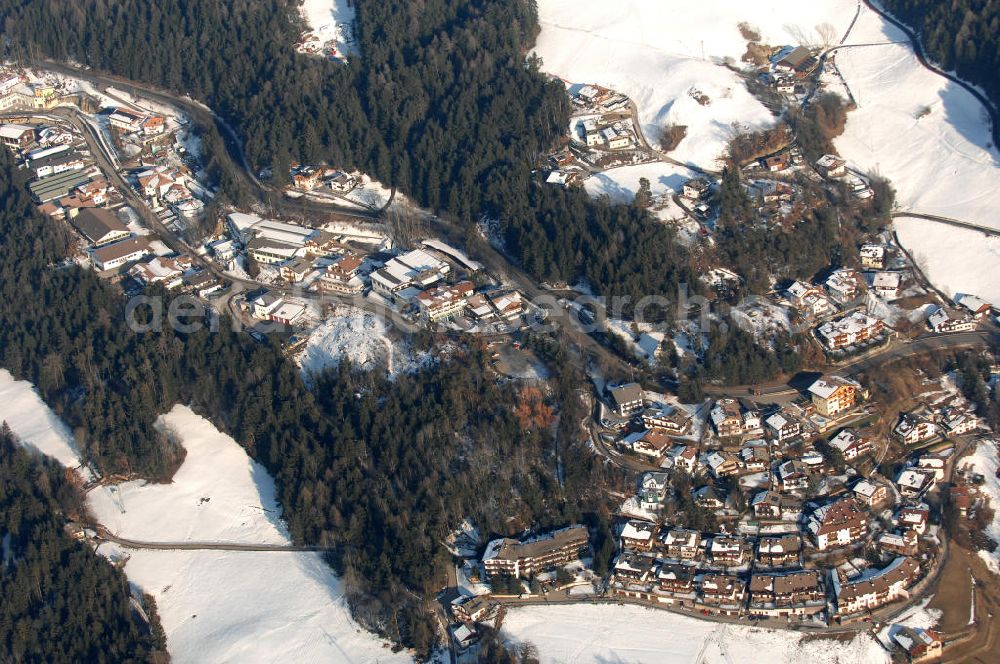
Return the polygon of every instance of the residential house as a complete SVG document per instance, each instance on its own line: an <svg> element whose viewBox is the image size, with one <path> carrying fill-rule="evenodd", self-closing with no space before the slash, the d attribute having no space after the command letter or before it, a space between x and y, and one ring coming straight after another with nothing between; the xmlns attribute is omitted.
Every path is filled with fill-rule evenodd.
<svg viewBox="0 0 1000 664"><path fill-rule="evenodd" d="M765 420L767 427L774 439L780 442L784 442L793 438L801 434L801 423L791 415L786 413L778 412L771 415Z"/></svg>
<svg viewBox="0 0 1000 664"><path fill-rule="evenodd" d="M303 257L296 256L281 265L279 271L282 278L291 283L295 283L303 281L308 274L313 271L313 262Z"/></svg>
<svg viewBox="0 0 1000 664"><path fill-rule="evenodd" d="M620 535L621 548L645 551L651 551L656 538L657 530L656 524L642 521L630 520L624 525Z"/></svg>
<svg viewBox="0 0 1000 664"><path fill-rule="evenodd" d="M479 639L479 635L474 624L467 624L463 623L450 626L449 630L457 652L462 653L468 651Z"/></svg>
<svg viewBox="0 0 1000 664"><path fill-rule="evenodd" d="M418 294L415 299L419 310L422 316L431 321L437 321L449 318L459 313L465 308L468 297L473 293L473 284L469 281L463 281L455 284L437 286Z"/></svg>
<svg viewBox="0 0 1000 664"><path fill-rule="evenodd" d="M661 536L663 550L669 558L681 560L697 560L702 554L701 535L698 531L678 528L673 528Z"/></svg>
<svg viewBox="0 0 1000 664"><path fill-rule="evenodd" d="M877 271L872 277L872 290L880 297L891 300L898 297L901 285L901 275L899 272Z"/></svg>
<svg viewBox="0 0 1000 664"><path fill-rule="evenodd" d="M215 277L210 271L204 269L190 270L182 276L182 284L187 292L195 293L199 297L203 298L222 289L223 285L222 281ZM304 312L304 306L296 305L300 307L302 312Z"/></svg>
<svg viewBox="0 0 1000 664"><path fill-rule="evenodd" d="M955 299L955 303L968 311L970 315L977 319L986 317L992 312L992 305L989 303L974 295L966 294L958 294Z"/></svg>
<svg viewBox="0 0 1000 664"><path fill-rule="evenodd" d="M878 547L887 552L899 556L911 556L916 555L918 548L918 537L916 531L909 529L901 533L881 533L876 540Z"/></svg>
<svg viewBox="0 0 1000 664"><path fill-rule="evenodd" d="M862 266L866 268L875 269L882 269L885 265L886 251L885 246L878 244L865 244L860 247L859 253Z"/></svg>
<svg viewBox="0 0 1000 664"><path fill-rule="evenodd" d="M854 407L859 401L860 384L850 379L835 375L825 375L813 383L808 389L812 402L815 406L818 413L825 417L833 417Z"/></svg>
<svg viewBox="0 0 1000 664"><path fill-rule="evenodd" d="M725 567L736 567L741 566L749 562L752 556L753 547L748 541L742 538L720 535L712 537L709 551L713 565Z"/></svg>
<svg viewBox="0 0 1000 664"><path fill-rule="evenodd" d="M668 603L680 606L690 606L695 598L695 589L694 582L697 570L692 566L683 564L664 563L659 566L656 577L657 583L660 592L671 599Z"/></svg>
<svg viewBox="0 0 1000 664"><path fill-rule="evenodd" d="M173 289L181 286L183 282L182 278L184 273L192 268L192 261L188 256L166 257L157 256L149 260L135 265L129 270L129 274L139 282L145 284L161 283L166 289Z"/></svg>
<svg viewBox="0 0 1000 664"><path fill-rule="evenodd" d="M37 139L34 127L17 124L2 124L0 127L0 142L5 147L12 149L23 150L29 147Z"/></svg>
<svg viewBox="0 0 1000 664"><path fill-rule="evenodd" d="M697 453L694 447L686 445L677 445L671 450L669 454L673 461L673 468L682 470L692 475L697 467Z"/></svg>
<svg viewBox="0 0 1000 664"><path fill-rule="evenodd" d="M781 463L778 468L778 478L782 492L800 491L806 489L809 484L809 477L804 463L799 459L790 459Z"/></svg>
<svg viewBox="0 0 1000 664"><path fill-rule="evenodd" d="M907 468L900 471L895 481L900 493L905 497L912 498L919 497L933 486L936 482L935 473L930 470L925 470L914 468Z"/></svg>
<svg viewBox="0 0 1000 664"><path fill-rule="evenodd" d="M934 438L938 435L937 426L931 420L916 412L910 413L901 413L898 423L893 430L893 434L903 442L908 445L915 445Z"/></svg>
<svg viewBox="0 0 1000 664"><path fill-rule="evenodd" d="M325 181L326 186L333 191L340 193L348 193L354 189L357 185L357 180L352 176L337 170L333 175L328 177Z"/></svg>
<svg viewBox="0 0 1000 664"><path fill-rule="evenodd" d="M736 456L730 452L724 451L710 451L705 458L705 464L714 477L719 478L734 475L739 472L739 463Z"/></svg>
<svg viewBox="0 0 1000 664"><path fill-rule="evenodd" d="M130 233L126 225L119 220L115 214L107 210L99 208L84 208L79 211L72 220L73 225L92 246L97 247L114 243L129 237Z"/></svg>
<svg viewBox="0 0 1000 664"><path fill-rule="evenodd" d="M655 561L652 557L646 556L629 551L623 551L617 556L612 570L612 574L615 581L626 586L633 584L645 584L650 580L653 574Z"/></svg>
<svg viewBox="0 0 1000 664"><path fill-rule="evenodd" d="M834 351L865 343L877 338L887 329L882 320L868 315L860 311L855 311L850 314L835 320L826 322L818 328L817 333L827 350Z"/></svg>
<svg viewBox="0 0 1000 664"><path fill-rule="evenodd" d="M821 551L836 547L848 546L862 540L867 532L868 517L853 497L843 498L819 508L811 515L807 528L814 540L817 548Z"/></svg>
<svg viewBox="0 0 1000 664"><path fill-rule="evenodd" d="M894 516L897 526L903 529L911 529L921 535L925 533L929 522L930 511L928 506L924 503L913 505L908 505L900 508Z"/></svg>
<svg viewBox="0 0 1000 664"><path fill-rule="evenodd" d="M884 501L888 496L888 489L882 484L865 479L856 483L852 490L854 497L867 506L872 507Z"/></svg>
<svg viewBox="0 0 1000 664"><path fill-rule="evenodd" d="M496 313L486 296L482 294L473 294L467 301L467 314L472 320L482 322L487 322L496 318Z"/></svg>
<svg viewBox="0 0 1000 664"><path fill-rule="evenodd" d="M768 470L770 463L770 456L765 440L763 445L759 444L751 444L746 446L740 450L739 458L739 462L743 470L749 473L756 473Z"/></svg>
<svg viewBox="0 0 1000 664"><path fill-rule="evenodd" d="M700 488L694 492L693 497L696 504L706 509L714 511L721 509L725 506L725 496L717 489L713 486L707 485Z"/></svg>
<svg viewBox="0 0 1000 664"><path fill-rule="evenodd" d="M650 510L654 511L660 509L667 498L670 490L669 475L664 472L646 472L640 481L638 494L640 502L640 507L645 510Z"/></svg>
<svg viewBox="0 0 1000 664"><path fill-rule="evenodd" d="M139 132L142 128L143 115L130 109L124 107L120 107L115 109L108 117L109 125L113 128L125 133Z"/></svg>
<svg viewBox="0 0 1000 664"><path fill-rule="evenodd" d="M935 332L941 334L946 333L971 331L976 328L977 322L969 315L960 313L954 310L949 310L943 307L937 307L928 318L928 325Z"/></svg>
<svg viewBox="0 0 1000 664"><path fill-rule="evenodd" d="M845 460L851 460L868 453L873 450L873 445L871 439L860 435L854 431L849 429L844 429L829 441L829 445L840 452Z"/></svg>
<svg viewBox="0 0 1000 664"><path fill-rule="evenodd" d="M742 610L746 595L746 590L744 582L734 575L709 573L703 575L698 587L700 600L703 605L713 607L723 614L730 615L738 615Z"/></svg>
<svg viewBox="0 0 1000 664"><path fill-rule="evenodd" d="M782 502L780 494L770 490L764 490L755 494L751 501L751 508L754 515L757 519L780 519L782 515Z"/></svg>
<svg viewBox="0 0 1000 664"><path fill-rule="evenodd" d="M325 268L318 280L318 286L322 291L346 294L360 294L364 288L364 284L358 273L363 262L361 258L351 253L345 253L337 258Z"/></svg>
<svg viewBox="0 0 1000 664"><path fill-rule="evenodd" d="M818 287L799 281L795 281L785 290L785 296L793 306L804 316L808 318L818 318L832 313L834 308L824 290Z"/></svg>
<svg viewBox="0 0 1000 664"><path fill-rule="evenodd" d="M291 325L306 312L303 304L285 301L269 315L269 320L286 325Z"/></svg>
<svg viewBox="0 0 1000 664"><path fill-rule="evenodd" d="M322 174L322 170L312 167L302 167L292 175L292 186L297 189L308 191L315 189L320 183L320 179Z"/></svg>
<svg viewBox="0 0 1000 664"><path fill-rule="evenodd" d="M915 664L942 657L943 643L940 634L936 631L919 627L911 627L903 625L894 625L891 632L893 641L904 653L910 663Z"/></svg>
<svg viewBox="0 0 1000 664"><path fill-rule="evenodd" d="M503 574L516 577L530 576L539 571L565 564L587 554L589 550L589 539L587 528L577 525L565 528L522 542L508 538L496 539L490 542L483 557L483 563L487 574Z"/></svg>
<svg viewBox="0 0 1000 664"><path fill-rule="evenodd" d="M148 136L155 136L163 134L166 126L164 117L157 115L148 115L141 121L140 126L143 135Z"/></svg>
<svg viewBox="0 0 1000 664"><path fill-rule="evenodd" d="M701 200L709 195L711 188L709 180L703 177L698 177L685 182L682 187L682 197L692 200Z"/></svg>
<svg viewBox="0 0 1000 664"><path fill-rule="evenodd" d="M628 383L608 388L608 391L611 398L611 404L613 409L618 416L623 418L630 417L641 411L645 404L644 392L638 383Z"/></svg>
<svg viewBox="0 0 1000 664"><path fill-rule="evenodd" d="M835 155L826 154L816 161L815 166L820 175L828 179L844 177L847 172L846 165L846 161Z"/></svg>
<svg viewBox="0 0 1000 664"><path fill-rule="evenodd" d="M739 402L735 399L725 398L717 401L712 408L710 416L717 435L722 438L741 436L744 430L744 422Z"/></svg>
<svg viewBox="0 0 1000 664"><path fill-rule="evenodd" d="M747 610L750 615L786 617L796 615L813 615L826 609L826 596L820 572L814 569L780 574L752 574L749 585L749 600Z"/></svg>
<svg viewBox="0 0 1000 664"><path fill-rule="evenodd" d="M486 297L500 318L508 320L517 319L525 310L524 299L519 291L500 291L487 293Z"/></svg>
<svg viewBox="0 0 1000 664"><path fill-rule="evenodd" d="M945 454L931 453L922 455L917 459L916 466L919 470L933 473L937 481L943 480L948 461L953 450L950 447Z"/></svg>
<svg viewBox="0 0 1000 664"><path fill-rule="evenodd" d="M106 244L92 250L90 254L91 261L96 269L100 271L106 271L119 268L129 263L137 261L149 254L152 253L148 243L143 237L131 237L111 244Z"/></svg>
<svg viewBox="0 0 1000 664"><path fill-rule="evenodd" d="M451 605L453 616L458 620L462 622L479 622L495 611L495 605L490 595L479 595L474 597L461 596L457 598Z"/></svg>
<svg viewBox="0 0 1000 664"><path fill-rule="evenodd" d="M263 292L248 302L254 317L263 320L269 320L272 313L284 304L283 298L279 295L269 292Z"/></svg>
<svg viewBox="0 0 1000 664"><path fill-rule="evenodd" d="M629 435L624 439L624 443L631 448L633 452L654 458L655 463L661 461L673 442L665 433L655 430L644 430L646 431L636 432Z"/></svg>
<svg viewBox="0 0 1000 664"><path fill-rule="evenodd" d="M799 565L802 548L801 536L797 533L790 533L782 535L762 537L758 540L757 553L757 566L772 567L787 567Z"/></svg>
<svg viewBox="0 0 1000 664"><path fill-rule="evenodd" d="M979 420L973 414L962 408L948 408L942 415L942 421L944 428L948 435L955 436L967 434L977 429L979 425Z"/></svg>
<svg viewBox="0 0 1000 664"><path fill-rule="evenodd" d="M839 615L846 616L868 610L872 610L897 600L908 597L907 588L913 584L919 576L920 568L918 563L914 558L898 557L888 566L875 575L870 575L855 581L844 581L839 584L837 595L837 609Z"/></svg>
<svg viewBox="0 0 1000 664"><path fill-rule="evenodd" d="M834 300L842 304L850 303L863 293L864 289L864 282L862 277L856 270L849 268L839 268L832 273L824 282L824 286L827 291Z"/></svg>
<svg viewBox="0 0 1000 664"><path fill-rule="evenodd" d="M774 155L763 158L760 162L763 168L770 172L779 172L785 170L791 166L790 156L783 152L782 154Z"/></svg>
<svg viewBox="0 0 1000 664"><path fill-rule="evenodd" d="M644 410L641 417L644 425L648 428L658 430L673 435L684 435L691 429L691 417L687 412L677 406L656 403Z"/></svg>

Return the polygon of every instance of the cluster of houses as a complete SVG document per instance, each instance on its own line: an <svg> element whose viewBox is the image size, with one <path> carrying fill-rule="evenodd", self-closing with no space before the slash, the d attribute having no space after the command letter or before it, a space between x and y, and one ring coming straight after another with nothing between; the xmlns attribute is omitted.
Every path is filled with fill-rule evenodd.
<svg viewBox="0 0 1000 664"><path fill-rule="evenodd" d="M58 92L54 86L42 83L30 83L27 77L8 67L0 67L0 112L9 112L21 110L45 110L54 107L58 102Z"/></svg>
<svg viewBox="0 0 1000 664"><path fill-rule="evenodd" d="M211 243L207 247L220 262L230 261L241 252L285 283L299 285L305 290L324 294L375 297L400 311L426 322L441 322L461 316L475 324L505 323L517 324L525 310L525 300L518 291L500 288L477 289L467 277L483 267L457 250L435 240L424 241L423 247L393 255L383 252L370 253L359 248L359 242L349 242L347 237L322 230L264 218L251 213L233 212L227 216L228 238ZM256 317L292 325L305 310L304 306L294 305L275 293L254 294L247 305Z"/></svg>
<svg viewBox="0 0 1000 664"><path fill-rule="evenodd" d="M776 50L770 57L768 69L757 76L760 81L770 86L778 93L787 96L792 96L805 92L802 83L815 69L818 64L818 60L815 54L807 48L802 46L785 46Z"/></svg>
<svg viewBox="0 0 1000 664"><path fill-rule="evenodd" d="M131 231L127 223L135 213L123 206L124 198L97 165L79 134L68 124L36 121L29 114L19 122L0 125L0 141L20 159L23 168L32 175L27 188L43 214L67 222L81 238L85 258L95 270L115 279L130 276L141 285L157 283L205 295L222 287L211 275L195 266L189 256L159 255L147 238ZM189 217L199 213L204 206L190 191L199 188L187 171L155 165L138 172L133 179L139 192L149 200L154 209L170 208ZM105 112L113 143L120 148L123 140L172 142L165 117L149 113L140 113L119 106ZM21 106L25 108L45 108L49 106Z"/></svg>
<svg viewBox="0 0 1000 664"><path fill-rule="evenodd" d="M293 189L304 192L325 189L331 193L343 195L349 193L357 187L359 181L355 176L331 167L302 165L293 167L291 171L291 185Z"/></svg>
<svg viewBox="0 0 1000 664"><path fill-rule="evenodd" d="M708 533L646 521L630 520L622 525L619 536L620 551L611 571L608 589L611 595L716 615L792 618L826 614L829 619L848 620L905 597L921 575L915 546L903 552L886 545L885 554L891 561L884 568L868 570L865 574L849 577L840 570L815 565L810 552L860 547L868 533L869 516L852 496L819 507L807 519L804 531L786 528L750 536L726 533Z"/></svg>

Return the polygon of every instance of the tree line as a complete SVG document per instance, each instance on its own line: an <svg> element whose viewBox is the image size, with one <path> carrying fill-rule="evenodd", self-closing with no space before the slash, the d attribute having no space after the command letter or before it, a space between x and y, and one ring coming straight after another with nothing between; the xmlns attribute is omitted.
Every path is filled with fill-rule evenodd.
<svg viewBox="0 0 1000 664"><path fill-rule="evenodd" d="M68 481L60 464L23 449L5 423L0 428L0 533L4 534L0 567L0 660L15 662L168 662L164 636L151 598L145 597L148 625L131 606L125 575L86 545L71 538L64 529L65 519L82 514L82 496L76 487Z"/></svg>

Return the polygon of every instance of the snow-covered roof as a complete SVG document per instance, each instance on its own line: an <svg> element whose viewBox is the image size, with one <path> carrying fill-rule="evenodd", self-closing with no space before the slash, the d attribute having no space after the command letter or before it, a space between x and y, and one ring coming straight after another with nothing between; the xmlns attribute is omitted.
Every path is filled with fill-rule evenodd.
<svg viewBox="0 0 1000 664"><path fill-rule="evenodd" d="M830 376L825 376L815 381L809 388L809 392L821 398L829 398L840 388L846 386L860 387L860 385L854 381L840 376L832 375Z"/></svg>

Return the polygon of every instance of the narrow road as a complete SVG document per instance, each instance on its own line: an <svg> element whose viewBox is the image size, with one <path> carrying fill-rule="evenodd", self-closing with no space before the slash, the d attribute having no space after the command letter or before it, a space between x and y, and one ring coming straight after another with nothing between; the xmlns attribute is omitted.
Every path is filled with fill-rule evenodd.
<svg viewBox="0 0 1000 664"><path fill-rule="evenodd" d="M256 177L244 153L242 142L234 128L222 117L206 105L184 96L107 73L78 69L52 60L44 59L35 63L35 67L86 81L101 89L113 87L135 97L145 98L183 111L194 124L204 127L216 126L226 146L226 152L215 156L226 163L228 169L242 180L247 189L263 204L278 214L294 217L306 214L323 215L337 215L358 220L377 220L382 218L384 210L367 210L324 203L304 198L290 199L284 196L282 191L264 184ZM389 201L393 200L396 191L393 187Z"/></svg>
<svg viewBox="0 0 1000 664"><path fill-rule="evenodd" d="M316 552L331 551L331 547L264 544L229 542L194 542L190 541L174 542L164 541L160 542L142 541L119 537L100 524L92 524L84 526L96 532L96 540L111 542L126 548L142 550L178 551L207 550L249 552Z"/></svg>
<svg viewBox="0 0 1000 664"><path fill-rule="evenodd" d="M870 0L862 0L866 6L885 20L902 31L910 41L915 55L919 62L927 69L945 78L966 90L978 100L986 110L990 118L993 140L994 144L1000 144L1000 111L988 97L971 84L948 72L941 70L926 57L922 44L917 34L908 26L878 6Z"/></svg>

